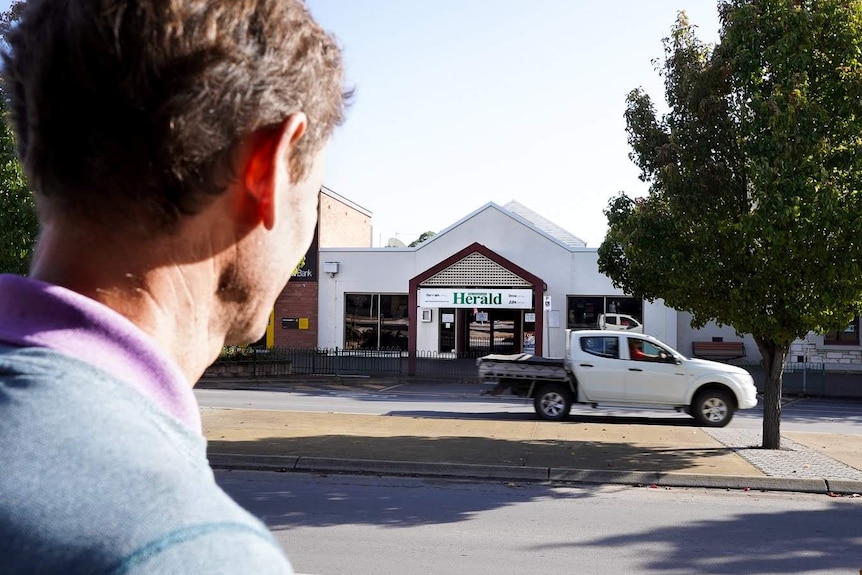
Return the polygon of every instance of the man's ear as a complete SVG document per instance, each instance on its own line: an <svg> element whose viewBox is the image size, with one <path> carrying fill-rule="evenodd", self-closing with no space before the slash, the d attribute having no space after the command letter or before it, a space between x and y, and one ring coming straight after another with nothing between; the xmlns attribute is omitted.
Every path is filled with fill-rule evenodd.
<svg viewBox="0 0 862 575"><path fill-rule="evenodd" d="M295 146L305 132L307 119L304 113L298 112L289 116L276 128L264 129L254 133L250 140L250 149L243 176L245 192L243 196L243 212L253 219L255 224L262 223L268 230L273 228L277 214L277 196L279 191L291 185L291 181L289 160Z"/></svg>

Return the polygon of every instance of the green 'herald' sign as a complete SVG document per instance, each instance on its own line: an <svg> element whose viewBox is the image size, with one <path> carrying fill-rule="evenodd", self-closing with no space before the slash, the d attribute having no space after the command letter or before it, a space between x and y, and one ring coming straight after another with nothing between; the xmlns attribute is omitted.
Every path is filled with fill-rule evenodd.
<svg viewBox="0 0 862 575"><path fill-rule="evenodd" d="M433 288L420 288L419 292L418 303L420 307L431 308L444 308L448 307L461 308L492 308L533 309L532 290L526 289L499 289Z"/></svg>

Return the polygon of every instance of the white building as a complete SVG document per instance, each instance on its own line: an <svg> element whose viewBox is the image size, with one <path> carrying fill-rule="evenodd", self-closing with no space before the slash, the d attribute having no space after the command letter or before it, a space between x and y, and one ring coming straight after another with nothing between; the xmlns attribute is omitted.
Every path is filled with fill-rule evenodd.
<svg viewBox="0 0 862 575"><path fill-rule="evenodd" d="M690 314L668 308L661 302L643 302L615 288L609 278L598 271L596 248L588 248L582 240L515 201L502 206L487 203L416 247L326 247L334 245L363 245L370 237L371 213L344 200L321 205L320 241L311 248L308 258L318 249L317 271L291 281L276 304L266 340L278 347L303 347L316 340L317 347L359 354L366 350L395 350L408 354L411 374L416 357L472 357L489 353L528 353L557 358L565 354L565 329L596 327L601 313L626 314L641 322L644 333L651 334L687 355L699 355L757 366L761 358L753 337L738 335L732 327L711 324L697 331L690 326ZM862 386L862 355L858 319L844 330L824 335L812 334L792 345L787 361L789 372L810 372L831 373L829 394L857 396ZM809 390L811 380L802 375L801 391ZM825 391L825 377L819 377L821 391ZM707 351L703 345L723 348Z"/></svg>
<svg viewBox="0 0 862 575"><path fill-rule="evenodd" d="M676 347L678 340L678 313L659 302L651 303L628 297L598 271L596 249L515 201L502 206L490 202L414 248L320 248L320 276L318 343L323 348L364 349L401 349L422 355L448 353L469 354L529 352L550 357L563 356L566 328L595 327L600 313L614 311L629 314L643 323L644 331Z"/></svg>

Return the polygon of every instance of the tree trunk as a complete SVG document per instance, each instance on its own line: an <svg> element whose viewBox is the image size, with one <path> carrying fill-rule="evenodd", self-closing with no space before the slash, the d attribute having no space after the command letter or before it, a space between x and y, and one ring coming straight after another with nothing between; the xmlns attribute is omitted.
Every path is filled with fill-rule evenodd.
<svg viewBox="0 0 862 575"><path fill-rule="evenodd" d="M762 449L780 449L781 439L780 431L782 388L784 362L790 346L770 340L754 338L762 355L764 368L764 392Z"/></svg>

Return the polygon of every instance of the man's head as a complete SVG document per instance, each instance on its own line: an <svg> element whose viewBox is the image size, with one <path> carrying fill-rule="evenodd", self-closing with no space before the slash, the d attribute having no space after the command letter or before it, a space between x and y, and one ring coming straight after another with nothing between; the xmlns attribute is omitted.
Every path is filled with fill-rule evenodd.
<svg viewBox="0 0 862 575"><path fill-rule="evenodd" d="M222 344L254 341L261 335L272 304L311 241L317 215L317 197L322 178L323 147L345 111L341 57L337 43L316 24L300 0L29 0L3 54L5 83L22 164L36 194L42 229L31 276L76 290L112 307L143 328L176 356L204 354L210 362ZM204 360L186 361L193 380Z"/></svg>
<svg viewBox="0 0 862 575"><path fill-rule="evenodd" d="M6 84L21 160L39 201L42 220L58 214L98 225L132 227L144 234L174 231L182 216L196 213L238 177L235 166L239 143L251 134L279 128L290 114L303 112L308 120L289 157L290 178L296 183L306 178L316 156L343 115L344 101L340 52L335 42L315 23L299 0L30 0L4 54Z"/></svg>

